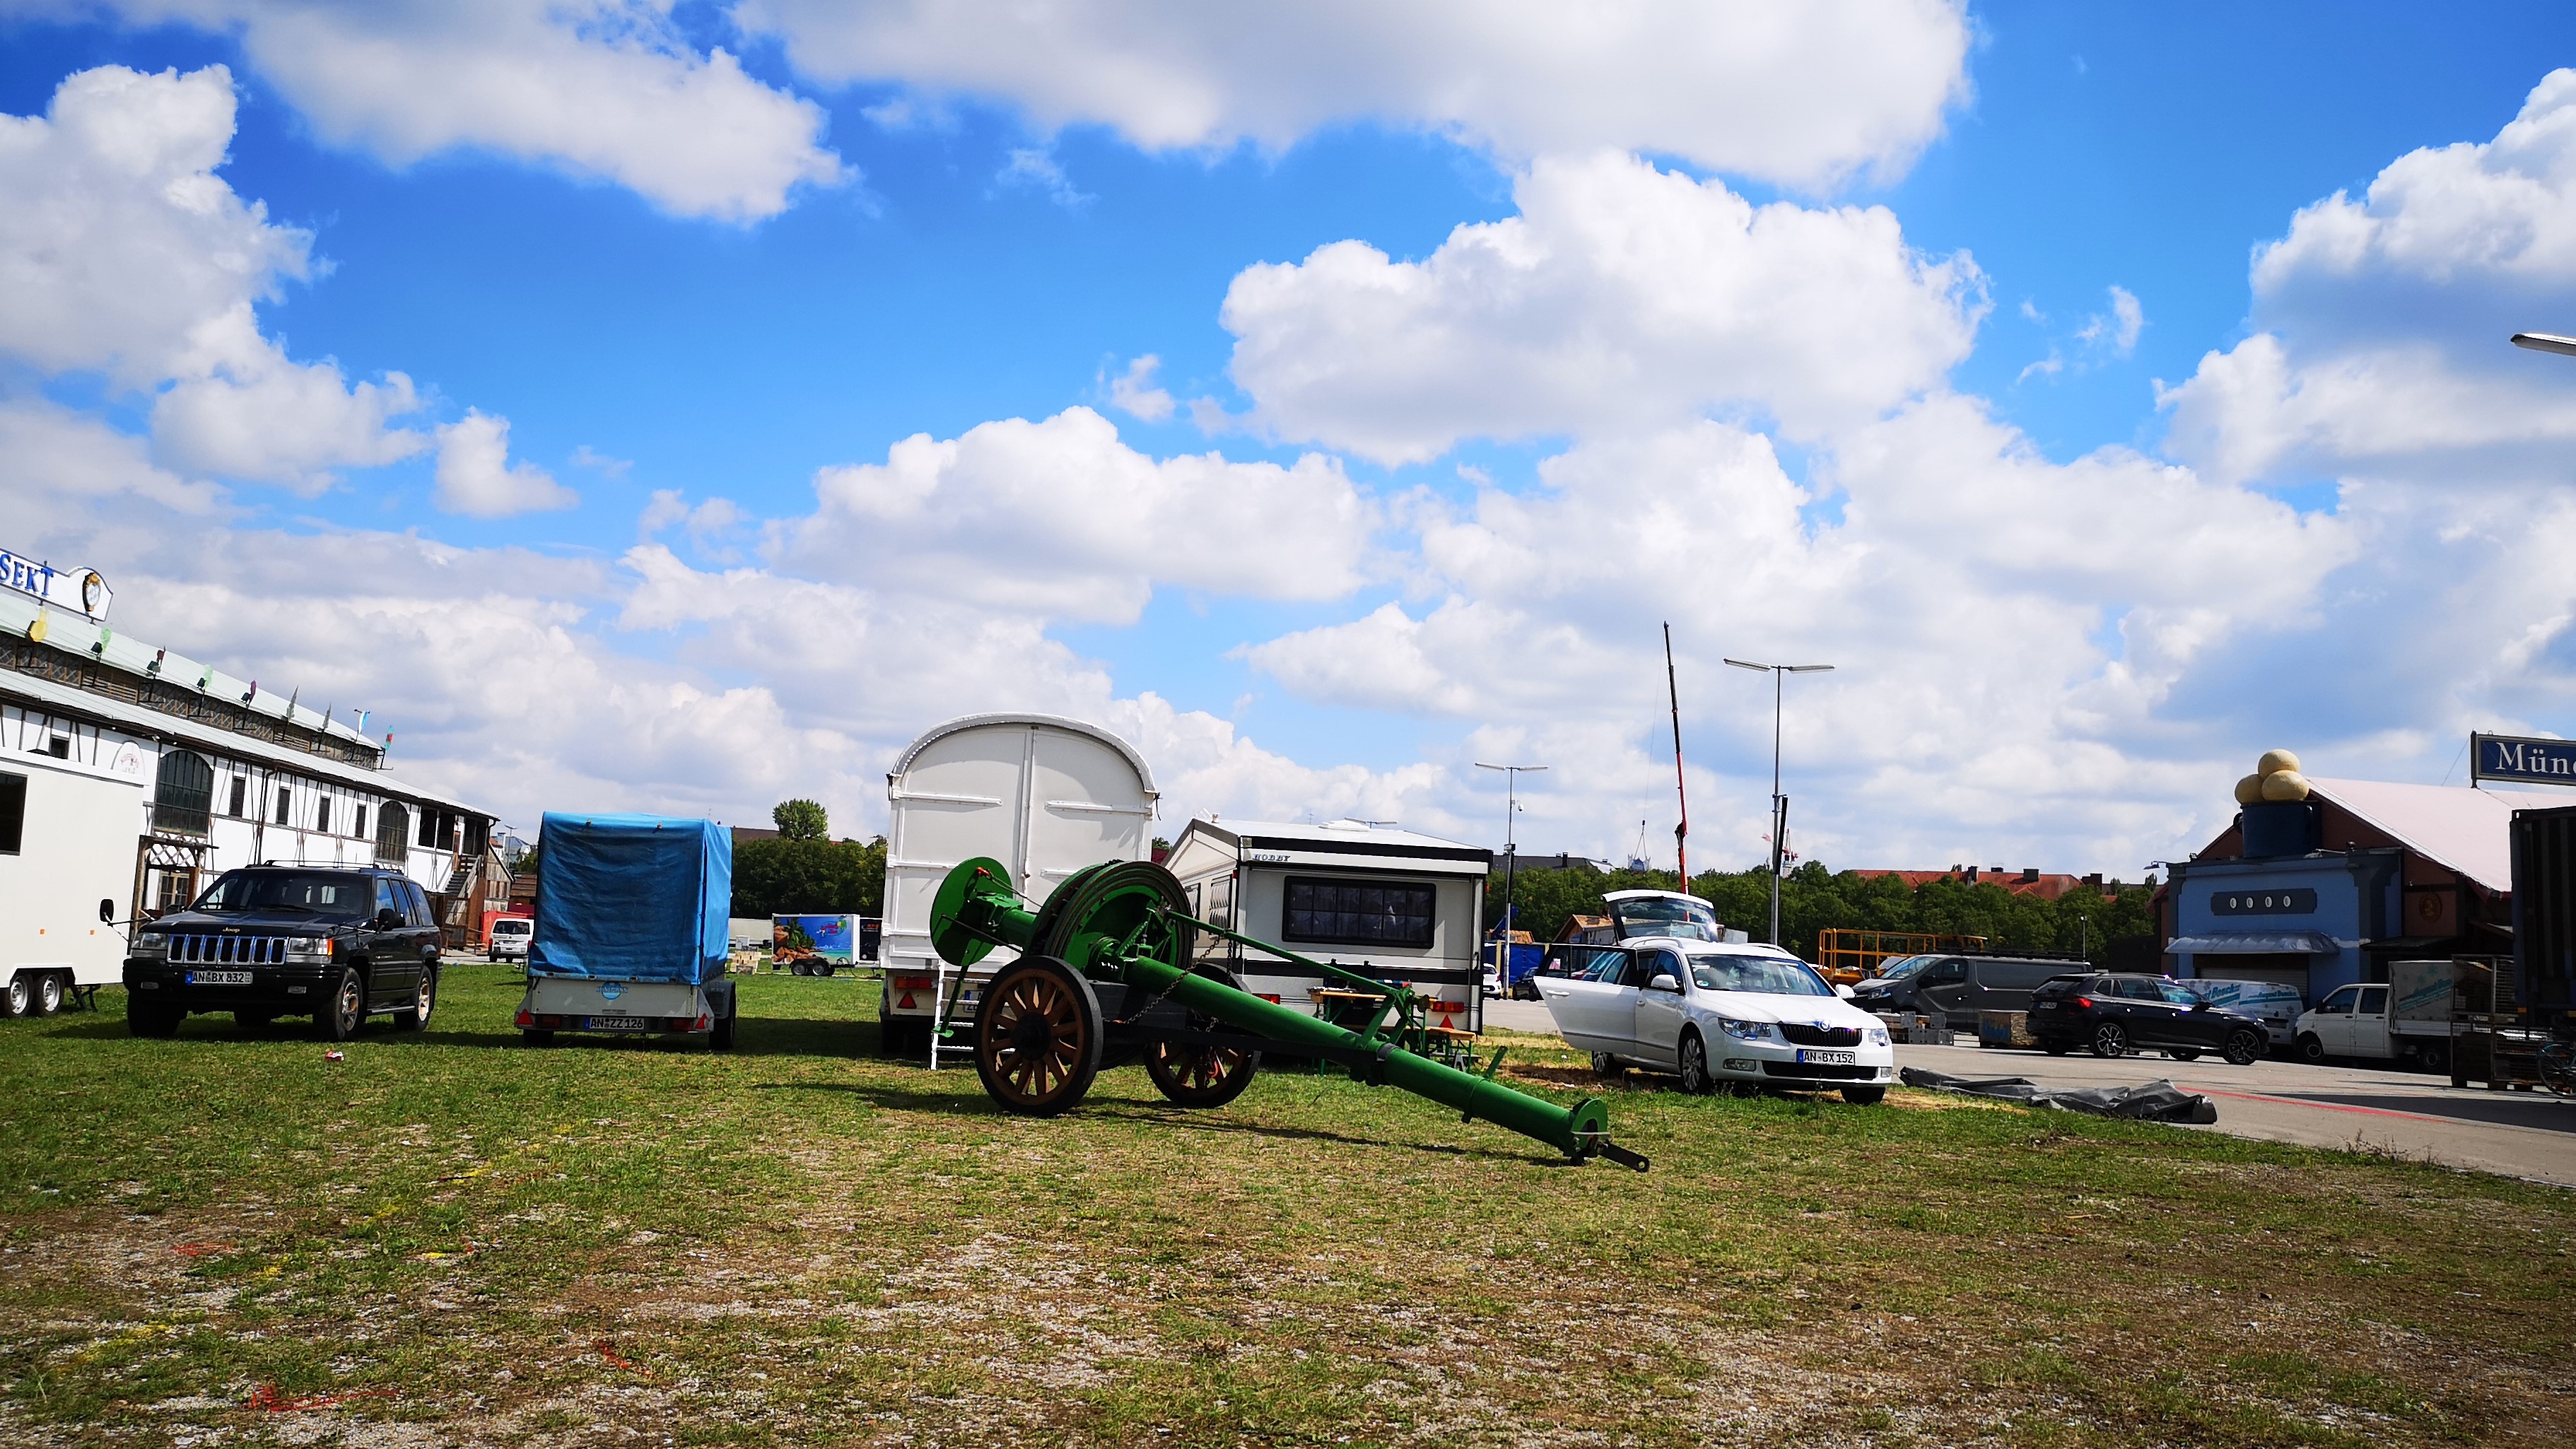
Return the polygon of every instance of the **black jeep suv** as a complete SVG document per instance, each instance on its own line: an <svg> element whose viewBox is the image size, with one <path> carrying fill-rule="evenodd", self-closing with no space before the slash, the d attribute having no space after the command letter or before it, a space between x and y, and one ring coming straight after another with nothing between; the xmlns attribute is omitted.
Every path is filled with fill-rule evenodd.
<svg viewBox="0 0 2576 1449"><path fill-rule="evenodd" d="M2050 1055L2061 1055L2082 1044L2101 1057L2122 1057L2135 1047L2160 1050L2177 1061L2191 1061L2206 1051L2217 1051L2232 1064L2247 1065L2265 1056L2269 1045L2268 1031L2259 1020L2217 1008L2167 978L2137 974L2116 973L2095 975L2071 974L2051 979L2035 989L2027 1019L2029 1031Z"/></svg>
<svg viewBox="0 0 2576 1449"><path fill-rule="evenodd" d="M242 1026L261 1026L285 1015L312 1015L317 1036L336 1041L354 1037L369 1014L390 1012L400 1028L418 1030L429 1022L438 986L440 935L420 887L397 871L371 868L269 865L229 870L190 907L136 927L123 968L130 1029L138 1036L171 1036L190 1012L230 1011Z"/></svg>

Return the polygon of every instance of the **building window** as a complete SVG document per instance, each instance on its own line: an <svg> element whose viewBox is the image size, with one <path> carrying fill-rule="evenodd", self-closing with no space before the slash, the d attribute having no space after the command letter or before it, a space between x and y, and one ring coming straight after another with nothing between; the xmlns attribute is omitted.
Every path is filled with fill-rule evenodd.
<svg viewBox="0 0 2576 1449"><path fill-rule="evenodd" d="M443 843L440 834L441 816L439 812L424 809L420 815L420 825L417 844L423 847L436 848Z"/></svg>
<svg viewBox="0 0 2576 1449"><path fill-rule="evenodd" d="M376 837L376 858L381 862L399 864L407 859L409 822L409 811L399 803L389 802L380 809Z"/></svg>
<svg viewBox="0 0 2576 1449"><path fill-rule="evenodd" d="M247 776L237 773L231 778L228 815L237 819L243 818L246 808L246 796Z"/></svg>
<svg viewBox="0 0 2576 1449"><path fill-rule="evenodd" d="M210 828L213 781L213 768L203 757L183 750L166 750L161 756L158 766L152 818L154 830L204 836Z"/></svg>
<svg viewBox="0 0 2576 1449"><path fill-rule="evenodd" d="M20 774L0 773L0 854L18 854L22 850L28 777Z"/></svg>
<svg viewBox="0 0 2576 1449"><path fill-rule="evenodd" d="M353 805L350 834L354 837L363 839L366 835L366 814L367 808L363 803Z"/></svg>
<svg viewBox="0 0 2576 1449"><path fill-rule="evenodd" d="M327 796L317 801L314 829L318 832L328 833L330 829L331 801Z"/></svg>
<svg viewBox="0 0 2576 1449"><path fill-rule="evenodd" d="M280 826L287 826L290 822L291 794L290 787L282 785L276 789L273 817L273 823Z"/></svg>
<svg viewBox="0 0 2576 1449"><path fill-rule="evenodd" d="M71 752L71 741L68 736L56 735L50 738L43 751L56 759L69 759Z"/></svg>
<svg viewBox="0 0 2576 1449"><path fill-rule="evenodd" d="M1389 947L1428 948L1433 942L1434 889L1431 885L1291 876L1287 881L1283 936L1293 942Z"/></svg>

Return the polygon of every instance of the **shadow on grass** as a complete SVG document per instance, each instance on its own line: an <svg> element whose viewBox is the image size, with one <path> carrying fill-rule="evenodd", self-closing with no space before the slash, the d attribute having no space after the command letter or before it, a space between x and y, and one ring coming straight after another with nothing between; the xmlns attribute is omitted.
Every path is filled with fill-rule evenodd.
<svg viewBox="0 0 2576 1449"><path fill-rule="evenodd" d="M1082 1117L1151 1124L1179 1131L1232 1134L1266 1138L1315 1141L1347 1146L1381 1148L1480 1160L1519 1160L1545 1165L1581 1165L1559 1155L1360 1137L1318 1129L1268 1125L1225 1118L1201 1110L1131 1105L1114 1101L1092 1101L1075 1109ZM757 1083L752 1090L836 1093L855 1097L881 1109L989 1119L1007 1114L980 1091L980 1085L970 1075L963 1090L951 1093L867 1084L806 1082Z"/></svg>

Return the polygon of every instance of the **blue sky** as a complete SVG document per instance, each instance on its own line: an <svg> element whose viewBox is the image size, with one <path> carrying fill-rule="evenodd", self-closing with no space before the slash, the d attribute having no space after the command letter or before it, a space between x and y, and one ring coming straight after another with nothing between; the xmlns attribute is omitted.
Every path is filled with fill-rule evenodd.
<svg viewBox="0 0 2576 1449"><path fill-rule="evenodd" d="M2564 727L2563 590L2536 561L2495 582L2544 647L2477 662L2393 614L2459 568L2381 549L2459 468L2459 440L2363 445L2277 396L2250 414L2236 372L2203 368L2277 335L2295 375L2344 376L2336 346L2406 309L2403 272L2326 264L2263 308L2248 267L2307 208L2423 148L2492 142L2576 45L2562 6L1971 7L1964 46L1943 51L1947 6L1889 0L1885 56L1932 99L1909 106L1827 42L1775 62L1813 72L1793 134L1764 141L1690 72L1560 76L1569 98L1452 114L1407 88L1409 36L1317 13L1319 48L1385 48L1359 99L1303 102L1297 82L1227 68L1221 33L1193 60L1222 120L1182 145L1109 89L1048 89L1005 37L842 34L793 5L766 21L688 5L670 22L602 0L587 40L510 1L381 19L423 67L378 97L334 79L331 44L286 10L240 0L226 25L155 24L148 4L1 20L0 111L40 117L77 72L226 69L238 110L218 178L268 222L309 232L312 269L253 289L259 335L299 366L334 359L347 385L403 373L420 405L385 426L419 439L313 452L303 484L222 471L152 413L188 372L9 351L0 400L131 442L198 511L103 513L144 485L27 462L26 546L96 553L145 627L251 675L282 652L417 741L418 768L522 816L561 804L705 809L751 819L778 793L822 794L846 824L881 809L869 773L914 730L977 707L1083 712L1164 745L1177 809L1369 815L1468 832L1499 811L1467 757L1509 748L1563 759L1525 837L1536 847L1623 852L1657 794L1655 625L1671 616L1689 651L1686 711L1721 856L1758 828L1769 719L1715 656L1800 649L1845 663L1791 743L1819 852L1842 864L1919 864L2004 852L2067 868L2133 870L2221 820L2236 756L2292 742L2347 774L2434 779L2465 724ZM1135 558L1049 557L1045 601L1020 597L1009 556L906 575L904 520L813 526L817 469L885 463L894 445L1077 408L1100 412L1132 455L1328 467L1341 492L1273 495L1282 578L1234 587L1263 561L1266 513L1184 567L1207 516L1179 484ZM1522 182L1609 154L1576 190L1608 218L1658 172L1849 231L1853 274L1915 314L1916 335L1883 339L1855 281L1852 312L1703 325L1652 300L1700 273L1602 279L1551 253L1521 283L1564 300L1508 316L1468 285L1379 338L1366 308L1465 224L1522 225ZM770 125L799 102L822 115L813 133L670 179L649 147L601 146L542 106L479 123L435 55L565 68L568 108L615 105L582 46L721 78L720 46L747 72L721 100ZM620 763L622 737L661 729L640 702L538 722L456 699L458 681L508 678L542 691L571 668L712 703L702 737ZM579 495L572 508L453 507L436 480L467 413L507 420L506 459ZM1635 360L1648 403L1476 377L1477 358L1529 342L1533 378L1584 348ZM1363 241L1398 270L1351 286L1301 267L1275 309L1231 331L1220 313L1239 277ZM184 561L190 534L372 562L332 579L258 583ZM2498 512L2565 508L2564 476L2476 439ZM824 153L845 179L704 202L707 180ZM1514 496L1595 522L1628 511L1670 554L1578 541L1567 516L1496 519ZM663 599L629 553L647 532L662 543L709 609ZM1351 412L1353 396L1416 396L1465 420L1410 430ZM1802 283L1795 248L1741 265L1747 308ZM1121 410L1109 381L1150 353L1171 412ZM1120 75L1118 28L1070 2L1063 23L1105 33L1063 66ZM2376 343L2476 354L2465 310ZM1956 489L1963 544L1908 563L1941 499ZM955 639L968 669L906 664L892 631ZM931 508L963 518L999 484L992 473L943 480ZM1669 88L1616 124L1582 89ZM1373 516L1326 539L1300 532L1347 493ZM1050 490L1044 449L994 463L1010 486ZM2522 270L2513 300L2576 303L2576 284ZM1834 359L1885 351L1894 377L1845 387ZM1797 537L1744 521L1781 503L1767 478L1796 489ZM1776 460L1723 485L1711 470L1745 438ZM1808 145L1859 111L1895 141ZM2161 468L2189 476L2128 522L2101 498L2144 498ZM1249 384L1236 349L1272 341L1282 370ZM2016 517L2063 511L2059 532L2006 548ZM1902 243L1832 221L1878 207ZM1398 364L1426 327L1468 340ZM437 655L442 691L405 677L419 650ZM1646 521L1644 497L1683 507L1688 521Z"/></svg>

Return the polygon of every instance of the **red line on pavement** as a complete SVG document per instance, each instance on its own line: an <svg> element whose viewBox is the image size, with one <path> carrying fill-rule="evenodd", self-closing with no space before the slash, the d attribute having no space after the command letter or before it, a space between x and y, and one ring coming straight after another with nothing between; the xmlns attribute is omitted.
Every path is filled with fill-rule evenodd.
<svg viewBox="0 0 2576 1449"><path fill-rule="evenodd" d="M2212 1088L2196 1088L2207 1095L2296 1105L2325 1110L2420 1121L2444 1125L2468 1125L2499 1126L2516 1124L2480 1122L2471 1119L2316 1101L2309 1099L2249 1093Z"/></svg>

